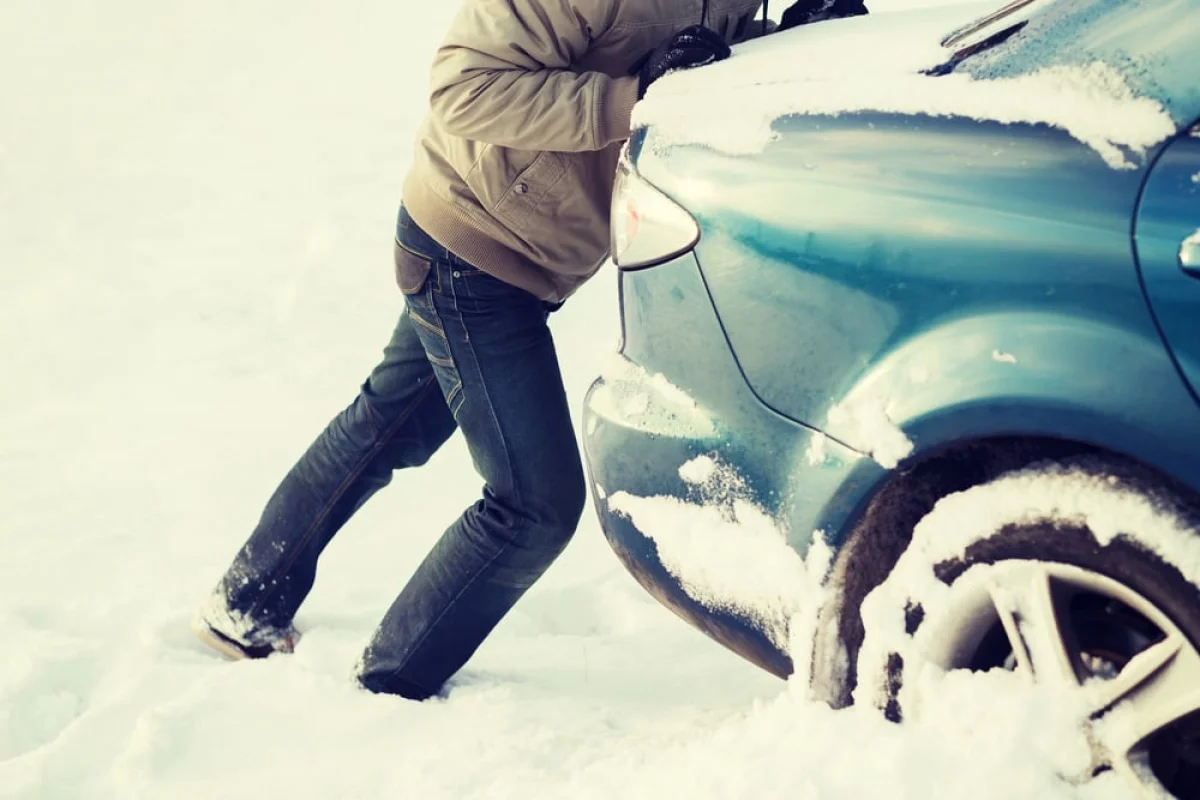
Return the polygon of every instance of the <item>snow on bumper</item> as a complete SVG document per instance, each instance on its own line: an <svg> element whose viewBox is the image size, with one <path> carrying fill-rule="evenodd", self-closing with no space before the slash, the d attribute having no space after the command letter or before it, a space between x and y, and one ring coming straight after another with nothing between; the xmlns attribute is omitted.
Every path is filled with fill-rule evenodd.
<svg viewBox="0 0 1200 800"><path fill-rule="evenodd" d="M601 420L646 433L681 439L709 440L717 436L717 427L707 412L692 398L661 375L653 375L622 355L615 355L589 393L587 430L590 436Z"/></svg>
<svg viewBox="0 0 1200 800"><path fill-rule="evenodd" d="M789 640L801 610L816 609L815 585L806 578L805 562L788 546L773 517L747 499L742 479L713 455L721 449L720 425L701 405L660 375L653 375L622 356L617 358L590 390L585 411L585 451L602 528L611 546L630 572L654 597L694 626L751 661L782 677L792 674Z"/></svg>

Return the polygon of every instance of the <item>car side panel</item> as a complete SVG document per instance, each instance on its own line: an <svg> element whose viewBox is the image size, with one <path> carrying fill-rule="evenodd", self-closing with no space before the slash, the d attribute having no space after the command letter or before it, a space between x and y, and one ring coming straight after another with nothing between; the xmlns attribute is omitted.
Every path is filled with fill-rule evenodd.
<svg viewBox="0 0 1200 800"><path fill-rule="evenodd" d="M879 451L881 427L901 428L918 451L968 436L1022 433L1072 436L1144 458L1200 487L1200 466L1189 463L1198 413L1162 345L1138 285L1129 230L1148 154L1131 154L1137 168L1118 170L1064 132L1049 127L860 113L838 118L796 117L777 123L781 135L762 155L737 158L697 148L644 147L638 163L641 173L697 215L703 230L697 256L720 318L746 379L766 405L864 452ZM1179 438L1164 435L1166 423L1186 429Z"/></svg>
<svg viewBox="0 0 1200 800"><path fill-rule="evenodd" d="M1049 437L1081 442L1127 455L1172 475L1200 492L1200 413L1157 337L1076 314L1011 311L987 314L942 325L908 339L872 365L840 400L841 406L869 419L886 409L887 421L911 441L914 456L965 440L1003 435ZM846 433L850 439L879 435L860 426Z"/></svg>

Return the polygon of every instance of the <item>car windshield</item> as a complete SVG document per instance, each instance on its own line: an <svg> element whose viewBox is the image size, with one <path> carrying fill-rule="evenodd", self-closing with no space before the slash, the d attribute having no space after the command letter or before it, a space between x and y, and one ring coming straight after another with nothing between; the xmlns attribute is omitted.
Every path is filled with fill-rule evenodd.
<svg viewBox="0 0 1200 800"><path fill-rule="evenodd" d="M951 33L945 44L956 49L1024 23L1019 33L964 60L957 70L979 78L1009 78L1057 65L1084 67L1099 61L1117 70L1135 94L1159 100L1179 126L1189 126L1200 117L1200 57L1196 56L1200 39L1200 0L1050 0L1042 2L1015 2L977 24Z"/></svg>

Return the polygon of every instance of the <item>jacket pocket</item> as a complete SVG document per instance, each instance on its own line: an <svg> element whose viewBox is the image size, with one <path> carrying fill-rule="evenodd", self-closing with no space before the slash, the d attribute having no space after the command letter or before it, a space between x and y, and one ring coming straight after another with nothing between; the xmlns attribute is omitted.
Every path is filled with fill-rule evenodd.
<svg viewBox="0 0 1200 800"><path fill-rule="evenodd" d="M394 244L395 275L397 283L402 293L406 295L415 295L423 288L430 272L432 264L429 260L414 253L404 247L397 240Z"/></svg>
<svg viewBox="0 0 1200 800"><path fill-rule="evenodd" d="M556 152L545 151L538 154L531 163L517 174L493 210L494 215L515 232L521 234L526 233L524 225L543 203L553 198L567 172L566 160Z"/></svg>

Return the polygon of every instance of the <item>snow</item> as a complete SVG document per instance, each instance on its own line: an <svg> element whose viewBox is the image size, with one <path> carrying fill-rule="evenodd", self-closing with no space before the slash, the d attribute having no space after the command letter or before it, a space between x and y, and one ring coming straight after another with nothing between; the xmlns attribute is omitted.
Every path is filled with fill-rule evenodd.
<svg viewBox="0 0 1200 800"><path fill-rule="evenodd" d="M892 469L913 450L913 443L889 417L889 400L869 390L851 395L840 403L831 407L827 413L828 426L839 436L844 438L856 447L869 453L873 459L886 468Z"/></svg>
<svg viewBox="0 0 1200 800"><path fill-rule="evenodd" d="M728 520L717 509L668 497L643 498L617 491L608 501L613 510L628 517L636 527L655 542L660 558L669 573L679 581L689 596L707 608L732 612L755 623L779 649L787 651L790 617L799 610L799 591L804 573L801 559L785 543L769 520L750 505L741 506Z"/></svg>
<svg viewBox="0 0 1200 800"><path fill-rule="evenodd" d="M788 544L777 522L749 500L744 478L712 456L701 456L683 465L679 471L681 478L699 488L700 502L686 502L670 497L641 498L622 491L612 495L608 504L615 511L628 517L641 533L654 541L663 565L693 600L710 609L728 611L754 622L781 651L789 652L794 634L800 640L799 652L811 652L812 630L822 598L822 587L832 551L820 541L810 549L809 559L802 559ZM805 636L798 632L800 627L808 628Z"/></svg>
<svg viewBox="0 0 1200 800"><path fill-rule="evenodd" d="M681 478L690 484L697 485L713 485L718 481L722 480L720 470L720 464L714 456L699 456L689 461L679 468L679 474Z"/></svg>
<svg viewBox="0 0 1200 800"><path fill-rule="evenodd" d="M1193 233L1181 242L1180 253L1180 258L1184 266L1191 267L1200 266L1200 228Z"/></svg>
<svg viewBox="0 0 1200 800"><path fill-rule="evenodd" d="M685 438L707 439L716 435L716 425L710 414L689 395L660 374L652 374L623 356L614 354L607 359L599 372L603 382L596 387L591 399L591 407L597 414L634 428L662 435Z"/></svg>
<svg viewBox="0 0 1200 800"><path fill-rule="evenodd" d="M703 476L703 502L690 504L670 497L639 498L620 491L609 502L653 542L665 567L698 603L755 620L778 646L789 651L798 668L789 693L764 707L733 735L753 742L759 720L782 712L792 723L820 719L819 734L796 742L800 797L821 797L834 786L833 796L855 797L866 793L841 770L878 769L882 763L897 770L888 783L880 783L871 791L901 797L951 797L966 790L953 784L964 769L987 781L988 761L1011 762L1012 772L995 774L997 796L1058 796L1068 790L1055 776L1078 776L1089 766L1091 753L1079 726L1087 711L1086 697L1028 684L1017 674L998 671L983 674L925 671L919 674L924 701L921 715L905 725L905 737L895 742L906 748L927 737L938 745L897 754L883 731L840 729L839 724L874 726L870 701L837 713L806 701L807 655L811 654L817 614L832 554L819 533L804 560L785 544L783 531L765 512L741 496L744 481L713 456L702 456L680 467L681 477ZM1109 777L1089 783L1078 796L1124 798L1125 788ZM877 608L870 623L878 627L881 616L902 634L903 603L891 603L885 615ZM835 753L820 749L842 730L854 738L852 747L837 746ZM794 796L795 789L776 792L742 783L742 792L773 797ZM747 796L706 786L696 796ZM930 780L926 758L937 759L938 778ZM772 734L772 748L792 734L779 729ZM960 519L967 513L958 508L942 520ZM848 761L856 751L865 757L855 765ZM970 724L967 720L987 720L987 725ZM989 790L975 784L971 794ZM821 785L836 773L831 787Z"/></svg>
<svg viewBox="0 0 1200 800"><path fill-rule="evenodd" d="M1019 362L1015 355L995 348L992 353L992 360L1000 363L1015 364Z"/></svg>
<svg viewBox="0 0 1200 800"><path fill-rule="evenodd" d="M0 93L6 104L0 139L0 329L5 374L0 386L0 485L5 486L0 563L0 796L6 800L250 798L628 798L1105 797L1104 786L1066 787L1054 777L1060 757L1052 740L1028 734L1045 711L1038 698L962 687L923 722L899 729L868 709L832 711L716 646L654 602L618 565L590 514L570 548L456 678L447 698L420 704L356 691L349 672L380 615L442 529L479 491L464 444L456 438L424 468L402 476L359 512L323 560L316 589L296 621L305 634L294 654L251 663L221 662L194 640L187 623L252 526L268 494L308 441L352 395L389 335L400 303L391 276L390 247L399 188L424 100L427 64L455 4L233 2L166 4L147 0L6 0L0 7ZM602 366L618 328L611 271L580 291L552 320L573 407ZM776 536L749 508L737 508L753 536ZM717 472L697 462L687 472L702 483ZM778 575L798 566L779 547ZM699 507L685 511L703 524L719 524Z"/></svg>
<svg viewBox="0 0 1200 800"><path fill-rule="evenodd" d="M903 14L877 13L793 30L741 45L731 58L701 73L684 71L656 83L635 112L635 126L654 126L656 144L702 144L734 154L759 152L776 136L771 123L788 114L834 115L862 111L966 117L1003 123L1042 123L1059 128L1094 149L1113 169L1133 168L1130 154L1138 156L1176 131L1170 114L1152 99L1137 96L1114 66L1100 62L1055 65L1030 74L984 79L961 73L932 77L921 73L946 61L951 53L939 44L949 32L999 7L996 2L923 9ZM714 104L739 108L719 126L702 124Z"/></svg>
<svg viewBox="0 0 1200 800"><path fill-rule="evenodd" d="M1081 465L1066 467L1037 467L1007 476L983 487L943 498L930 516L915 531L914 540L921 542L922 559L934 563L963 556L965 548L981 536L1000 529L1004 524L1049 519L1076 521L1087 525L1102 546L1127 531L1137 531L1144 539L1143 543L1186 575L1200 574L1200 539L1192 528L1169 508L1153 501L1101 468L1098 472Z"/></svg>
<svg viewBox="0 0 1200 800"><path fill-rule="evenodd" d="M819 466L825 463L827 456L827 449L828 437L823 432L818 432L813 435L805 452L805 462L811 466Z"/></svg>
<svg viewBox="0 0 1200 800"><path fill-rule="evenodd" d="M915 640L907 632L903 612L910 598L920 598L927 617L936 614L952 590L935 576L933 566L946 561L963 558L967 547L1008 525L1050 520L1087 526L1102 547L1118 536L1135 530L1139 543L1185 575L1200 575L1200 535L1169 506L1132 488L1102 466L1085 461L1061 466L1039 465L1001 477L996 481L942 498L914 530L912 546L902 556L888 579L871 593L864 604L862 616L869 637L859 663L882 663L890 652L910 654ZM919 657L908 655L906 663L919 663ZM969 569L959 581L972 577Z"/></svg>

